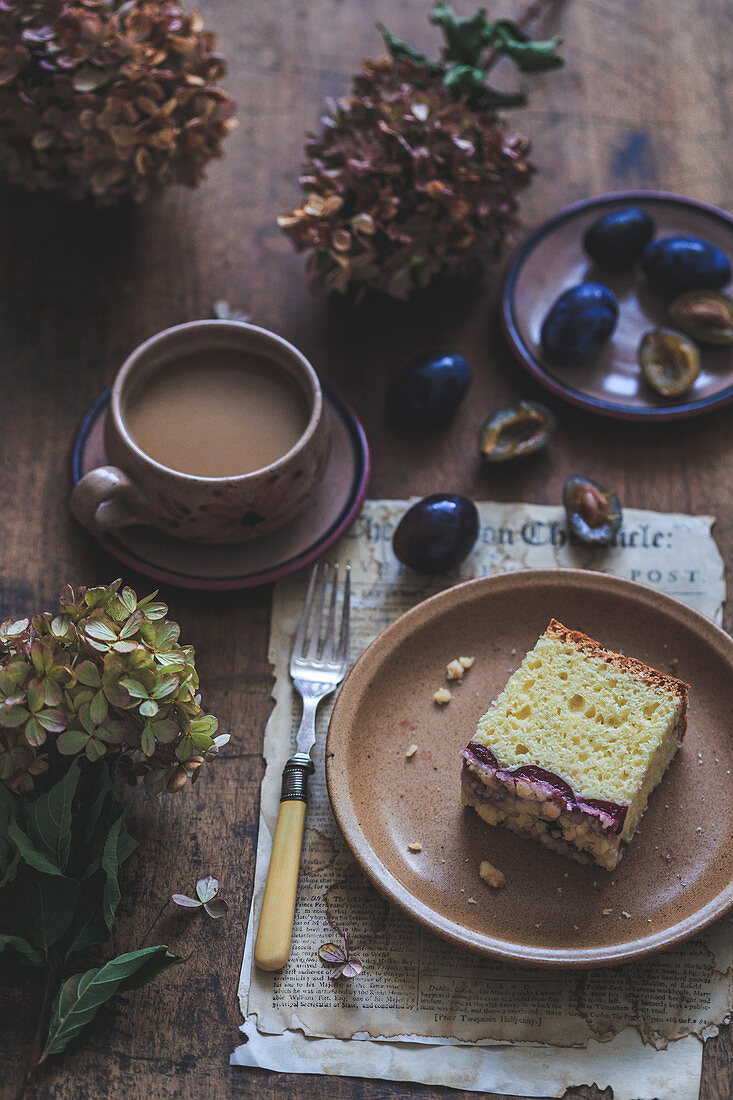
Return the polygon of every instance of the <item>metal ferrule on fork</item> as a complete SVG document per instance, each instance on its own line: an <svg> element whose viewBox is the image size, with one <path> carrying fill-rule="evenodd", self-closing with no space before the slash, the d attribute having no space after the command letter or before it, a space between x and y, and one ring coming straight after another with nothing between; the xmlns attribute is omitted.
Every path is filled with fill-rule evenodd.
<svg viewBox="0 0 733 1100"><path fill-rule="evenodd" d="M315 768L309 754L305 753L297 753L288 760L283 770L280 802L294 799L306 801L307 797L307 784L308 776L314 772Z"/></svg>

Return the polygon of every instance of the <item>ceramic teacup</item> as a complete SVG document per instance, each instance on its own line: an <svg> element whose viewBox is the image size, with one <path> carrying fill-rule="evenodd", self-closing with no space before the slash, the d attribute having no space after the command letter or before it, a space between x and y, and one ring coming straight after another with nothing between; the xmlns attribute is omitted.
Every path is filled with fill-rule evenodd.
<svg viewBox="0 0 733 1100"><path fill-rule="evenodd" d="M70 507L82 524L99 534L135 524L144 524L181 539L212 543L245 541L276 530L303 509L322 476L329 453L330 437L320 384L312 366L297 349L279 336L253 325L233 321L215 320L186 323L164 331L143 342L125 361L114 382L105 430L105 442L109 464L91 470L74 486ZM174 374L177 362L195 363L195 355L211 356L212 351L238 355L272 365L274 371L286 372L288 386L296 388L303 405L303 430L292 447L261 468L219 476L203 476L169 467L143 450L130 431L131 410L141 403L162 369ZM185 421L179 424L183 439L188 428ZM263 421L277 413L264 409Z"/></svg>

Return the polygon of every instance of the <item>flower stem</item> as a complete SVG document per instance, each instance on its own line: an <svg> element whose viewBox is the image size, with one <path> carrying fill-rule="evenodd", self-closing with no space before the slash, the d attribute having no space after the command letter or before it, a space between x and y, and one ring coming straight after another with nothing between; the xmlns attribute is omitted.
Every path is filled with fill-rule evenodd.
<svg viewBox="0 0 733 1100"><path fill-rule="evenodd" d="M16 1100L33 1100L35 1093L35 1081L48 1023L53 995L55 990L59 964L57 958L52 955L48 961L41 1005L29 1058L29 1064L25 1079Z"/></svg>

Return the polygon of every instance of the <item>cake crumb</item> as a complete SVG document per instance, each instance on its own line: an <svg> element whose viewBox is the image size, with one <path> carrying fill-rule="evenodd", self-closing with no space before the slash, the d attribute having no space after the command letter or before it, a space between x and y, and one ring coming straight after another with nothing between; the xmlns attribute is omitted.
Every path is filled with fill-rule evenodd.
<svg viewBox="0 0 733 1100"><path fill-rule="evenodd" d="M411 842L413 843L408 843L407 848L409 852L413 853L417 853L422 851L422 845L417 842Z"/></svg>
<svg viewBox="0 0 733 1100"><path fill-rule="evenodd" d="M411 744L404 756L408 759L412 757L416 754L418 750L418 746L415 744Z"/></svg>
<svg viewBox="0 0 733 1100"><path fill-rule="evenodd" d="M606 916L611 914L612 912L612 908L605 908L603 909L602 910L602 915Z"/></svg>
<svg viewBox="0 0 733 1100"><path fill-rule="evenodd" d="M628 919L632 918L631 917L631 914L626 911L622 911L622 916Z"/></svg>
<svg viewBox="0 0 733 1100"><path fill-rule="evenodd" d="M435 703L441 706L446 705L452 698L451 693L446 687L440 687L433 695L433 699Z"/></svg>
<svg viewBox="0 0 733 1100"><path fill-rule="evenodd" d="M506 880L505 875L488 861L482 861L479 867L479 877L492 888L503 888L506 884Z"/></svg>
<svg viewBox="0 0 733 1100"><path fill-rule="evenodd" d="M465 672L473 665L475 658L462 656L450 661L446 667L445 677L450 681L458 681L462 680Z"/></svg>
<svg viewBox="0 0 733 1100"><path fill-rule="evenodd" d="M478 904L476 900L472 897L468 897L470 898L466 899L468 904L474 904L474 905Z"/></svg>

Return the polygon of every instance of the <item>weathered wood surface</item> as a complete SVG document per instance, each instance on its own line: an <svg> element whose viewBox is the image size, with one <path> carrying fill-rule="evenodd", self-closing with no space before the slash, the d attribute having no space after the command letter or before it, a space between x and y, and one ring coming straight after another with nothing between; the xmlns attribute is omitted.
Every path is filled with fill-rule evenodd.
<svg viewBox="0 0 733 1100"><path fill-rule="evenodd" d="M475 456L475 429L488 412L522 397L542 396L516 368L503 346L496 321L497 272L470 288L434 288L407 305L373 302L358 310L313 299L304 286L301 263L274 225L275 215L293 202L303 133L316 124L323 97L341 95L362 57L380 52L376 19L426 48L436 41L426 21L428 0L251 0L210 0L200 6L231 64L227 87L239 102L240 126L199 192L170 193L140 210L91 212L39 197L3 193L0 205L0 253L3 276L0 309L0 617L52 605L62 581L97 583L118 575L119 569L71 519L67 509L67 452L78 419L136 343L162 327L209 314L212 301L223 297L296 343L356 409L370 436L374 459L373 496L403 496L444 489L488 499L556 502L568 473L585 472L617 488L626 505L716 514L718 541L729 569L733 564L731 411L659 428L608 422L556 405L562 427L550 452L515 469L481 470ZM270 590L216 597L164 590L186 638L196 643L206 704L233 734L228 750L192 792L160 800L133 795L130 816L141 847L125 867L123 900L112 947L122 951L142 943L167 942L195 957L138 993L117 997L77 1045L40 1077L41 1100L255 1097L270 1100L298 1095L303 1088L330 1099L465 1096L445 1089L337 1078L311 1080L229 1069L227 1056L239 1037L236 986L253 875L263 728L271 703L266 651ZM568 67L536 81L531 108L520 116L541 171L523 202L528 228L571 200L612 189L643 185L681 192L733 209L733 149L729 143L732 9L724 0L567 0L544 20L543 30L564 33ZM476 369L472 394L449 431L433 442L416 445L397 438L383 423L383 393L394 370L415 353L438 346L464 352ZM11 1098L21 1080L41 994L36 974L19 966L0 984L0 1095ZM232 911L223 922L191 921L164 903L172 891L185 889L207 871L218 875ZM733 1041L728 1027L705 1047L702 1100L730 1100ZM128 583L145 591L148 581L127 572ZM516 0L491 8L515 15Z"/></svg>

